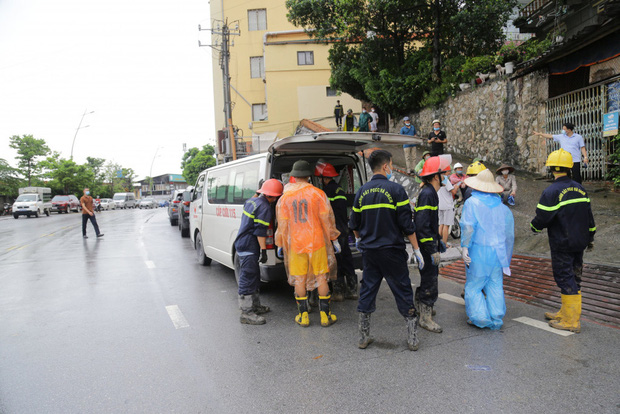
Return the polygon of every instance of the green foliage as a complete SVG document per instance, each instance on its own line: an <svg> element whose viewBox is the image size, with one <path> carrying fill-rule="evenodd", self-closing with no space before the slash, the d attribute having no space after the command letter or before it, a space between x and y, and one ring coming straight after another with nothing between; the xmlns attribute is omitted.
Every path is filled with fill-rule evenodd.
<svg viewBox="0 0 620 414"><path fill-rule="evenodd" d="M615 187L620 187L620 133L610 140L611 145L615 148L615 151L610 155L609 160L611 166L608 170L607 179L612 181Z"/></svg>
<svg viewBox="0 0 620 414"><path fill-rule="evenodd" d="M109 162L103 167L104 187L100 191L102 195L108 198L112 196L114 193L121 192L133 192L134 171L130 168L126 168L116 163ZM118 176L118 171L121 171L121 177Z"/></svg>
<svg viewBox="0 0 620 414"><path fill-rule="evenodd" d="M51 179L47 184L55 194L62 194L64 195L73 194L77 196L81 195L85 187L91 187L94 180L94 174L88 164L79 165L72 160L68 160L60 157L58 153L55 152L45 160L41 162L41 166L46 170L45 176Z"/></svg>
<svg viewBox="0 0 620 414"><path fill-rule="evenodd" d="M11 137L9 146L17 151L18 155L16 158L18 161L18 167L20 168L22 175L26 178L28 186L32 186L32 178L40 172L41 168L36 158L46 156L50 150L43 139L37 139L30 135L24 135L21 137L15 135Z"/></svg>
<svg viewBox="0 0 620 414"><path fill-rule="evenodd" d="M552 40L550 35L546 39L540 40L533 38L524 43L519 47L524 50L523 57L524 61L526 61L540 57L543 53L550 49L552 45Z"/></svg>
<svg viewBox="0 0 620 414"><path fill-rule="evenodd" d="M478 56L467 58L461 67L459 75L459 80L461 83L468 82L472 79L475 78L477 73L487 73L494 68L495 57L491 55L485 55L483 56Z"/></svg>
<svg viewBox="0 0 620 414"><path fill-rule="evenodd" d="M215 158L214 159L215 150L213 146L209 145L205 145L200 151L198 148L190 148L183 156L181 166L183 173L183 175L188 185L194 185L200 173L205 169L216 165Z"/></svg>
<svg viewBox="0 0 620 414"><path fill-rule="evenodd" d="M18 174L16 169L10 166L5 159L0 159L0 195L12 198L18 197L18 190L22 185L22 181L18 178Z"/></svg>

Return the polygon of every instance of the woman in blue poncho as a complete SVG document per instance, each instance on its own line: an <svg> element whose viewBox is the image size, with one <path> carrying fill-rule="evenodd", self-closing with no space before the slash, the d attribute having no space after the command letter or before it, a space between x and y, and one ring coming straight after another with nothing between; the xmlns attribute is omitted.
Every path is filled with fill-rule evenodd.
<svg viewBox="0 0 620 414"><path fill-rule="evenodd" d="M495 180L492 172L487 168L474 177L467 178L464 183L473 189L472 196L465 202L460 223L462 231L461 240L462 256L467 268L467 278L465 286L465 304L469 323L481 328L500 329L503 323L502 319L506 312L503 288L503 274L510 276L510 264L514 242L514 221L512 213L507 206L503 205L500 194L504 189Z"/></svg>

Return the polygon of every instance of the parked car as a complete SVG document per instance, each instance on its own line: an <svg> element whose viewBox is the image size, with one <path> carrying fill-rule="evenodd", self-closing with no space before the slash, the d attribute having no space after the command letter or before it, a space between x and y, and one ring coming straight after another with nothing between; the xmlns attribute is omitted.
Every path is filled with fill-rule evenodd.
<svg viewBox="0 0 620 414"><path fill-rule="evenodd" d="M59 213L69 213L72 211L78 212L80 209L80 203L78 198L74 195L56 195L51 199L52 205L51 211Z"/></svg>
<svg viewBox="0 0 620 414"><path fill-rule="evenodd" d="M169 202L168 211L169 218L171 226L175 226L178 225L179 209L181 203L182 195L184 190L175 190L173 193L171 198Z"/></svg>
<svg viewBox="0 0 620 414"><path fill-rule="evenodd" d="M116 207L120 209L135 208L137 204L134 193L115 193L113 197L114 202L116 203Z"/></svg>
<svg viewBox="0 0 620 414"><path fill-rule="evenodd" d="M101 209L104 210L115 210L116 208L116 204L112 199L108 198L103 198L105 199L101 199Z"/></svg>
<svg viewBox="0 0 620 414"><path fill-rule="evenodd" d="M12 207L12 213L14 218L17 219L22 215L38 217L43 214L50 216L52 207L51 198L51 189L47 187L25 187L23 188L19 188L19 195Z"/></svg>
<svg viewBox="0 0 620 414"><path fill-rule="evenodd" d="M139 201L138 206L140 209L145 208L147 208L152 209L157 207L157 205L154 199L150 198L144 198Z"/></svg>
<svg viewBox="0 0 620 414"><path fill-rule="evenodd" d="M192 197L193 191L193 186L189 186L182 194L182 198L179 210L178 226L182 237L189 237L189 219L190 205Z"/></svg>
<svg viewBox="0 0 620 414"><path fill-rule="evenodd" d="M348 203L352 206L356 191L372 176L364 157L364 150L385 145L422 144L421 139L403 135L385 133L332 132L299 135L278 140L271 145L267 152L216 166L201 172L196 182L190 207L190 237L195 246L198 262L202 265L209 265L213 259L233 269L238 278L239 258L234 247L234 241L237 235L243 213L243 203L253 195L265 179L276 178L287 184L290 178L289 174L295 161L302 159L314 165L320 160L332 164L338 173L336 180L345 193ZM260 265L261 281L285 280L286 275L282 261L276 257L274 238L276 217L274 216L267 233L267 262ZM361 255L351 240L353 256L356 268L361 268ZM320 188L318 177L311 177L313 184Z"/></svg>

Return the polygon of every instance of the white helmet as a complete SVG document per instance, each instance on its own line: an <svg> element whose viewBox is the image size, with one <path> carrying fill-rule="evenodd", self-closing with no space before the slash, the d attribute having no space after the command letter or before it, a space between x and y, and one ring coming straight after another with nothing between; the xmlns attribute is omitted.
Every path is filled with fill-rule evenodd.
<svg viewBox="0 0 620 414"><path fill-rule="evenodd" d="M454 165L454 169L461 168L463 168L463 165L461 163L457 163Z"/></svg>

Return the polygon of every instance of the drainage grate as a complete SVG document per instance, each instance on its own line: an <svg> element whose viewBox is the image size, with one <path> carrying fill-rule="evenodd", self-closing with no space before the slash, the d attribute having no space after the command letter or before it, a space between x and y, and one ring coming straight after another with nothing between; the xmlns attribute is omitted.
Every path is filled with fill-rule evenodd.
<svg viewBox="0 0 620 414"><path fill-rule="evenodd" d="M550 259L519 255L514 255L511 264L512 277L504 277L504 289L506 296L529 303L541 305L553 309L559 308L561 304L561 294L553 278ZM620 328L620 268L611 266L594 264L584 264L582 280L582 315L589 318L615 326ZM440 275L461 283L465 283L465 265L461 260L440 268Z"/></svg>

